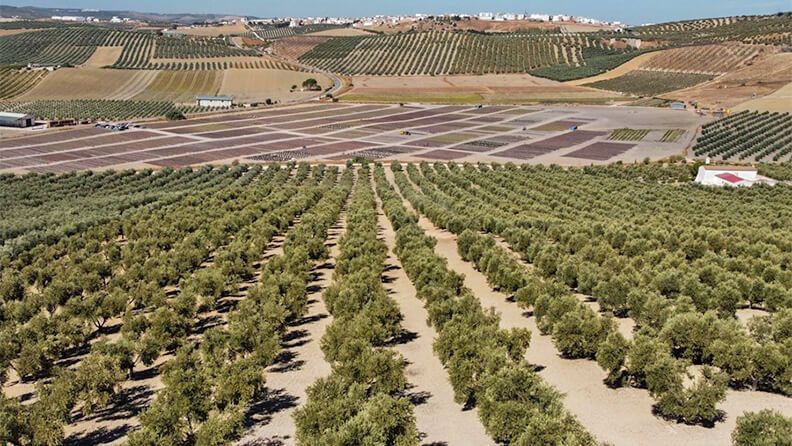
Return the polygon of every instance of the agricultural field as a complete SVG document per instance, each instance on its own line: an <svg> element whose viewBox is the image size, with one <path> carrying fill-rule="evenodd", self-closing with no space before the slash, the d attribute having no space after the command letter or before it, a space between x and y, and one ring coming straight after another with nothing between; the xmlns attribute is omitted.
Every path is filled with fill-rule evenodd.
<svg viewBox="0 0 792 446"><path fill-rule="evenodd" d="M120 132L91 128L88 136L79 129L48 132L0 141L0 170L12 172L63 173L74 170L118 168L177 168L196 165L302 160L333 163L362 158L393 160L458 160L462 162L487 161L578 166L616 162L631 163L680 157L691 143L697 127L709 121L697 115L656 108L644 108L637 114L634 107L591 106L514 106L361 104L316 103L188 117L179 121L144 122L144 128ZM237 73L241 77L221 86L219 94L251 95L251 100L260 100L257 85L264 81L249 71ZM634 129L652 129L642 141L608 141L609 135L626 125ZM120 114L125 101L96 102ZM662 138L670 131L680 134L673 142ZM246 85L251 88L246 92L223 90ZM302 93L286 93L284 97L299 98Z"/></svg>
<svg viewBox="0 0 792 446"><path fill-rule="evenodd" d="M311 35L300 35L298 36L292 36L279 39L273 42L271 47L275 54L290 60L297 60L306 53L318 45L328 41L332 37Z"/></svg>
<svg viewBox="0 0 792 446"><path fill-rule="evenodd" d="M334 31L342 33L337 35L351 35L340 31L347 29L346 25L321 24L316 24L293 27L289 26L289 22L271 24L250 26L251 32L258 38L262 40L269 41L297 35L330 33L332 36ZM358 33L352 33L353 35Z"/></svg>
<svg viewBox="0 0 792 446"><path fill-rule="evenodd" d="M709 74L655 71L639 69L612 79L599 81L586 85L595 88L638 96L654 96L686 88L712 80L714 76Z"/></svg>
<svg viewBox="0 0 792 446"><path fill-rule="evenodd" d="M40 119L52 120L71 119L82 121L111 120L126 120L138 118L149 118L162 117L172 111L180 112L184 114L209 110L194 106L178 106L172 102L162 101L91 99L80 99L58 100L45 99L29 101L0 101L0 107L4 110L11 112L32 114Z"/></svg>
<svg viewBox="0 0 792 446"><path fill-rule="evenodd" d="M766 423L792 425L788 326L792 302L785 215L792 212L788 185L727 191L692 185L693 167L682 164L609 165L567 169L492 163L405 163L336 165L299 163L46 175L0 176L1 203L0 254L3 321L0 332L7 341L0 408L3 441L109 444L219 444L284 441L301 445L328 444L342 437L369 444L569 444L724 445ZM761 238L762 250L749 250Z"/></svg>
<svg viewBox="0 0 792 446"><path fill-rule="evenodd" d="M770 97L792 82L792 53L786 53L782 52L764 57L752 65L744 67L721 76L710 82L663 95L663 98L671 100L695 100L703 108L718 108L740 110L747 109L753 101L759 102L752 109L783 112L790 110L787 102L782 101L768 102L765 106L761 105L762 99ZM762 108L766 106L773 108Z"/></svg>
<svg viewBox="0 0 792 446"><path fill-rule="evenodd" d="M145 101L159 100L180 103L194 103L197 95L217 95L224 78L225 73L221 71L201 71L191 70L189 71L159 71L156 76L143 91L136 95L131 99Z"/></svg>
<svg viewBox="0 0 792 446"><path fill-rule="evenodd" d="M688 72L717 75L723 74L753 63L758 58L777 52L780 48L762 45L727 44L687 47L660 51L649 61L641 65L640 69L665 71Z"/></svg>
<svg viewBox="0 0 792 446"><path fill-rule="evenodd" d="M31 89L38 84L41 80L45 78L48 72L43 70L24 70L18 67L0 67L0 100L9 99L20 95Z"/></svg>
<svg viewBox="0 0 792 446"><path fill-rule="evenodd" d="M524 73L544 67L587 65L589 70L596 71L600 69L597 61L602 57L622 57L626 52L605 48L600 40L581 34L519 33L490 35L433 31L388 35L334 38L314 47L299 58L300 62L345 75L419 75Z"/></svg>
<svg viewBox="0 0 792 446"><path fill-rule="evenodd" d="M630 30L635 36L644 39L657 39L682 43L713 43L734 41L751 44L788 45L792 42L792 14L788 13L764 16L725 17L675 22L639 27Z"/></svg>
<svg viewBox="0 0 792 446"><path fill-rule="evenodd" d="M622 100L619 95L585 87L572 86L524 74L508 74L504 75L410 76L353 76L351 82L352 88L338 98L342 101L362 102L411 103L409 102L452 104L519 104L569 102L586 103L605 103Z"/></svg>
<svg viewBox="0 0 792 446"><path fill-rule="evenodd" d="M227 38L211 37L179 38L159 36L149 32L108 29L96 26L72 26L58 28L38 30L0 37L0 64L25 64L29 63L54 65L75 66L87 63L98 48L122 48L119 55L116 49L112 50L112 60L106 59L113 68L135 69L150 68L150 59L156 57L188 61L192 59L224 57L255 56L257 54L251 50L236 48Z"/></svg>
<svg viewBox="0 0 792 446"><path fill-rule="evenodd" d="M781 161L789 161L792 157L792 114L751 111L742 111L704 126L701 135L693 149L695 155L699 157L711 157L726 160Z"/></svg>

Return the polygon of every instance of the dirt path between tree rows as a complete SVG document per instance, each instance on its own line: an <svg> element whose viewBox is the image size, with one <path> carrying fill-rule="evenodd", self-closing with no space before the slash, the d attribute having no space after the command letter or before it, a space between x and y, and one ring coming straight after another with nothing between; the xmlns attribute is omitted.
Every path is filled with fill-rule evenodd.
<svg viewBox="0 0 792 446"><path fill-rule="evenodd" d="M383 212L380 199L377 197L380 234L388 248L385 273L385 285L393 299L398 303L403 317L402 326L413 338L394 347L408 362L405 374L411 386L411 397L415 404L415 413L418 430L421 434L421 443L425 445L494 445L478 418L477 409L462 411L462 406L456 403L447 372L433 351L433 341L437 334L433 327L427 326L428 314L418 297L415 288L403 269L400 262L393 252L396 244L396 235L392 225Z"/></svg>
<svg viewBox="0 0 792 446"><path fill-rule="evenodd" d="M425 217L420 216L419 226L438 240L434 251L448 260L448 267L452 270L465 275L465 284L486 308L493 307L501 316L501 328L520 327L530 329L532 336L526 359L531 363L541 367L540 376L547 382L565 394L564 404L599 441L619 446L645 445L652 446L680 445L699 446L729 445L736 418L745 411L756 411L765 408L775 409L788 416L792 416L792 399L779 395L762 392L738 391L729 390L725 401L717 407L726 412L726 419L710 428L668 422L652 414L654 401L645 389L629 388L610 389L603 382L606 374L594 361L582 359L578 360L569 360L561 358L554 346L550 336L542 336L539 332L534 318L521 309L504 294L493 290L487 283L486 277L458 255L456 236L449 232L438 228ZM387 168L386 172L389 179L397 190L392 172ZM413 208L404 200L409 209Z"/></svg>
<svg viewBox="0 0 792 446"><path fill-rule="evenodd" d="M318 379L330 375L331 369L320 348L320 340L326 328L332 320L322 298L322 294L332 282L332 277L336 259L339 254L338 241L346 229L345 213L342 211L339 222L329 229L326 244L331 250L328 260L313 269L314 278L308 285L308 307L304 317L290 325L284 339L283 350L275 364L267 368L266 375L268 396L252 418L255 423L236 444L242 445L295 445L296 428L293 417L294 411L307 400L306 389Z"/></svg>

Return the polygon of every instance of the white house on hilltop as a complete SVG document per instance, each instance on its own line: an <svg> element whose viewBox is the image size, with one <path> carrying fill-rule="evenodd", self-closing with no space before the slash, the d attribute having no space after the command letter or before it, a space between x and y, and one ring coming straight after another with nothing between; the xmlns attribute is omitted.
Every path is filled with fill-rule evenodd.
<svg viewBox="0 0 792 446"><path fill-rule="evenodd" d="M757 168L740 166L715 166L707 165L699 167L698 173L694 181L699 184L705 185L716 186L748 187L754 184L758 179L758 173Z"/></svg>

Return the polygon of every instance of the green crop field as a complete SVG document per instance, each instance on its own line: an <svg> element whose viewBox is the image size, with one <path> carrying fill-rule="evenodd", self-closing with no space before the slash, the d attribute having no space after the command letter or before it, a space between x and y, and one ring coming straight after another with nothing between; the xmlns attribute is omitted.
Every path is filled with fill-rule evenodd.
<svg viewBox="0 0 792 446"><path fill-rule="evenodd" d="M98 120L123 120L127 119L161 117L172 111L176 111L186 114L209 110L193 106L177 106L172 102L165 101L137 100L60 100L10 101L0 101L0 108L5 111L31 114L40 119L56 120L61 119L69 119L93 121Z"/></svg>
<svg viewBox="0 0 792 446"><path fill-rule="evenodd" d="M743 159L750 158L760 161L770 158L774 161L789 160L792 149L792 114L788 113L753 112L743 111L703 126L702 132L693 150L696 156L709 156L724 159Z"/></svg>
<svg viewBox="0 0 792 446"><path fill-rule="evenodd" d="M592 87L597 88L640 96L653 96L693 86L712 80L714 76L706 74L671 72L643 70L635 70L623 75L612 79L595 82L586 85Z"/></svg>
<svg viewBox="0 0 792 446"><path fill-rule="evenodd" d="M93 26L70 26L38 30L5 36L0 36L0 65L16 64L79 65L88 60L98 46L114 46L123 47L121 55L112 68L152 68L150 58L187 59L244 56L256 56L255 51L239 49L226 40L219 38L183 38L159 36L149 32L118 30Z"/></svg>
<svg viewBox="0 0 792 446"><path fill-rule="evenodd" d="M336 37L318 45L300 57L301 62L335 72L352 75L362 74L377 75L422 75L509 73L524 73L544 67L562 65L572 67L583 65L600 57L627 57L625 52L605 49L599 39L582 34L518 33L491 35L434 31L427 32L372 36Z"/></svg>

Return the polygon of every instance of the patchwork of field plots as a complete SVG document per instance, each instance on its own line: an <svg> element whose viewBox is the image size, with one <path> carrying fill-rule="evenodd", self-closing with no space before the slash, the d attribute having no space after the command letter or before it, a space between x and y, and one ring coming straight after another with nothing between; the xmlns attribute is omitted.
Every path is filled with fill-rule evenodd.
<svg viewBox="0 0 792 446"><path fill-rule="evenodd" d="M411 106L329 103L209 116L182 121L146 124L146 128L117 133L96 129L89 138L77 130L69 130L27 138L11 139L0 143L0 169L63 172L77 169L134 166L176 167L237 160L266 161L310 160L340 160L357 158L390 159L490 160L575 165L613 161L637 161L646 158L659 159L680 153L701 118L666 110L648 109L636 116L631 109L606 107L432 106ZM632 140L630 144L605 141L626 122L633 123L636 128L647 128L643 140Z"/></svg>

